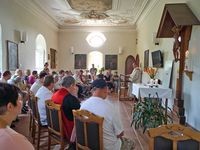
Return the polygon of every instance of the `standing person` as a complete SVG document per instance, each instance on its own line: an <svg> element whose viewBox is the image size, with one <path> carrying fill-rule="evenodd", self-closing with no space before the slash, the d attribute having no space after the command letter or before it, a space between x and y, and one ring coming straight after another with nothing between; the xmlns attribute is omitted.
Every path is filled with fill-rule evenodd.
<svg viewBox="0 0 200 150"><path fill-rule="evenodd" d="M47 61L44 65L44 67L43 71L47 73L48 75L50 72L50 71L48 67L49 67L49 65Z"/></svg>
<svg viewBox="0 0 200 150"><path fill-rule="evenodd" d="M2 78L1 77L0 82L7 83L7 82L11 77L11 72L7 70L7 71L4 72Z"/></svg>
<svg viewBox="0 0 200 150"><path fill-rule="evenodd" d="M133 96L132 93L132 83L141 83L142 81L142 72L138 65L135 63L133 63L133 70L129 77L130 83L129 82L129 87L128 92L130 97L131 96L132 97Z"/></svg>
<svg viewBox="0 0 200 150"><path fill-rule="evenodd" d="M120 116L119 112L117 111L116 110L113 105L106 100L108 93L107 83L102 79L97 79L92 82L93 89L93 96L88 99L81 105L81 109L89 111L99 116L104 117L103 128L103 136L104 150L120 150L122 142L121 143L121 139L124 134L124 132L121 121L119 116Z"/></svg>
<svg viewBox="0 0 200 150"><path fill-rule="evenodd" d="M35 96L38 98L38 109L40 117L40 121L42 125L47 125L47 118L46 114L45 101L51 99L52 95L53 95L52 91L54 87L54 80L53 76L49 75L47 75L44 80L43 86L38 90Z"/></svg>
<svg viewBox="0 0 200 150"><path fill-rule="evenodd" d="M90 68L90 73L93 81L94 79L95 81L97 70L98 69L94 67L94 64L92 64L92 68Z"/></svg>
<svg viewBox="0 0 200 150"><path fill-rule="evenodd" d="M9 127L11 125L12 121L16 119L17 115L21 112L22 101L21 100L21 96L19 96L19 91L20 91L16 86L7 84L8 83L0 83L0 146L2 150L23 150L21 149L30 150L34 150L34 148L30 142L22 135L16 132Z"/></svg>

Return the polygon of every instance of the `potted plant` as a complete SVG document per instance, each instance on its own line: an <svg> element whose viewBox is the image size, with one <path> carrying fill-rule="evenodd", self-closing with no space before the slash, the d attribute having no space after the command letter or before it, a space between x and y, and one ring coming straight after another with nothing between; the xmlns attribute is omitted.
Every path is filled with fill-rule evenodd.
<svg viewBox="0 0 200 150"><path fill-rule="evenodd" d="M149 128L153 128L157 127L162 124L164 124L165 120L168 119L166 120L172 121L171 117L169 116L166 118L164 112L165 108L162 107L161 99L160 99L157 94L157 98L150 98L150 94L148 98L144 98L144 100L142 100L134 104L134 108L132 121L131 126L134 125L135 129L137 129L140 127L144 128L143 129L143 133Z"/></svg>

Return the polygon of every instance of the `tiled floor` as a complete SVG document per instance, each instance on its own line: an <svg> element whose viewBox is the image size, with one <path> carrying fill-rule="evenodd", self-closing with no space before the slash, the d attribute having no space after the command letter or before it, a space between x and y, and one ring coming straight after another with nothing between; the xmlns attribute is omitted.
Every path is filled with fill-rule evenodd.
<svg viewBox="0 0 200 150"><path fill-rule="evenodd" d="M133 105L133 101L119 101L118 98L117 94L113 94L109 96L108 97L109 101L115 105L115 109L119 109L121 116L119 117L121 117L124 128L125 133L125 137L126 137L135 141L136 145L135 150L148 150L148 136L145 132L145 134L143 134L142 130L135 130L134 127L131 127L131 116ZM24 135L28 138L30 139L29 136L28 127L29 123L29 119L28 115L21 115L20 117L20 121L16 123L16 127L15 130L16 130ZM47 138L46 141L45 143L47 143ZM42 143L44 144L43 141ZM56 147L55 149L57 149Z"/></svg>

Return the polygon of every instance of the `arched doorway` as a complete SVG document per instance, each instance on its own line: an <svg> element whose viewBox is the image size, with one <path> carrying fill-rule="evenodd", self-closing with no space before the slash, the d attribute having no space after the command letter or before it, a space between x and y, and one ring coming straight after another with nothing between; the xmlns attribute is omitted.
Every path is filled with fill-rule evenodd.
<svg viewBox="0 0 200 150"><path fill-rule="evenodd" d="M130 55L126 58L125 67L125 74L128 75L126 74L131 74L133 70L133 65L131 65L135 62L135 58L131 55Z"/></svg>
<svg viewBox="0 0 200 150"><path fill-rule="evenodd" d="M36 38L36 44L35 59L35 67L38 71L42 70L44 66L43 66L44 64L47 60L47 54L46 45L46 41L43 35L39 34L38 34Z"/></svg>
<svg viewBox="0 0 200 150"><path fill-rule="evenodd" d="M94 52L90 52L88 55L87 67L88 66L87 68L90 69L92 66L93 63L96 69L97 67L98 70L103 67L103 54L101 52L97 51L92 51Z"/></svg>

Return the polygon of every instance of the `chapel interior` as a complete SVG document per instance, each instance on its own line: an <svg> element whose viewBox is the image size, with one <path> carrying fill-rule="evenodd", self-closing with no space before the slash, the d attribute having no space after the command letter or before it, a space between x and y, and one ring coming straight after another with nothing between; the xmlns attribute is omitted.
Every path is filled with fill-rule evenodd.
<svg viewBox="0 0 200 150"><path fill-rule="evenodd" d="M162 134L172 129L180 131L180 128L185 127L188 135L186 139L193 138L198 141L198 146L200 141L200 137L196 137L200 132L199 102L200 76L200 0L0 0L0 72L2 73L8 69L14 75L15 69L21 69L24 73L27 69L40 71L43 70L45 62L48 62L50 72L70 71L74 74L82 69L84 73L94 65L98 73L101 69L105 73L110 68L113 75L116 71L119 76L119 86L108 94L107 99L120 110L120 114L126 137L134 141L134 149L141 150L156 149L155 142L163 139L156 139L157 133ZM140 97L143 93L137 94L132 98L128 96L129 85L126 76L133 71L132 63L136 63L142 69L142 83L151 89L155 89L154 85L159 83L165 88L170 89L170 96L164 92L162 96L150 93L156 99L164 98L162 104L164 114L166 118L163 124L169 125L165 128L160 127L159 131L149 130L149 128L144 132L143 127L135 127L135 124L132 125L133 115L138 102L143 101ZM38 148L36 142L33 142L30 124L30 112L18 115L19 121L15 122L13 129L25 136L34 145L36 149L47 149L47 147ZM157 69L152 79L148 69ZM48 140L44 138L40 143L42 145L48 144ZM59 149L57 145L53 145L51 149ZM179 142L172 137L173 143ZM88 95L80 100L86 100ZM170 115L171 121L167 120ZM149 85L152 81L155 84Z"/></svg>

